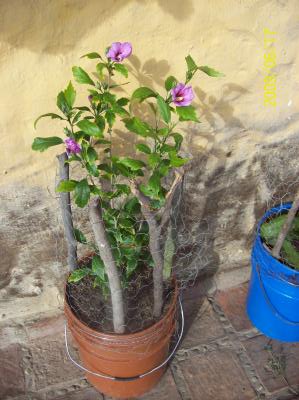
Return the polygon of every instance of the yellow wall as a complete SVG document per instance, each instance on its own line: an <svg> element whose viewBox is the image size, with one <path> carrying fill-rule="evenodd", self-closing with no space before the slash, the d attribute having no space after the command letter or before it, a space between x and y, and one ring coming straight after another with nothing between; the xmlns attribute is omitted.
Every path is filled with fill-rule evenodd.
<svg viewBox="0 0 299 400"><path fill-rule="evenodd" d="M0 109L1 151L0 168L2 185L22 180L34 185L50 185L53 174L55 149L40 155L31 151L30 146L34 135L45 136L59 134L59 123L48 120L41 122L36 133L33 129L33 120L40 114L55 110L55 97L71 77L71 66L79 63L88 70L96 63L91 60L78 60L81 55L90 51L101 51L113 41L131 41L133 45L132 69L138 68L138 73L151 76L157 87L161 86L164 78L170 73L182 78L185 70L184 56L189 53L200 63L211 65L225 72L226 77L219 80L199 75L194 82L200 113L204 122L201 126L193 126L197 132L193 140L193 150L215 141L214 132L218 133L217 141L227 139L227 135L237 134L242 130L251 130L255 142L274 140L266 131L278 126L282 134L293 133L294 118L298 109L298 23L299 11L297 1L251 0L171 0L140 1L104 0L13 0L0 2ZM266 109L263 105L263 30L265 26L277 32L277 64L276 71L279 77L277 91L278 107ZM287 125L288 117L292 124ZM201 138L199 132L205 132Z"/></svg>

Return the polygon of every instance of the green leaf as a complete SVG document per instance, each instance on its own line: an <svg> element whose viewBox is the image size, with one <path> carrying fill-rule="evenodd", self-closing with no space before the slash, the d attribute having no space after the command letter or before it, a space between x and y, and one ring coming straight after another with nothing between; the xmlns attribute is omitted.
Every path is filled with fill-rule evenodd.
<svg viewBox="0 0 299 400"><path fill-rule="evenodd" d="M97 167L96 164L92 163L86 163L86 167L90 175L95 176L93 177L97 177L99 176L99 172Z"/></svg>
<svg viewBox="0 0 299 400"><path fill-rule="evenodd" d="M85 244L87 244L87 240L85 236L82 231L76 228L74 228L74 236L76 240L80 243Z"/></svg>
<svg viewBox="0 0 299 400"><path fill-rule="evenodd" d="M213 77L223 77L226 76L222 73L208 66L199 66L198 69L210 76Z"/></svg>
<svg viewBox="0 0 299 400"><path fill-rule="evenodd" d="M150 126L145 122L141 120L137 117L133 117L133 118L123 120L127 129L132 132L144 137L150 136L152 130Z"/></svg>
<svg viewBox="0 0 299 400"><path fill-rule="evenodd" d="M102 131L97 124L86 119L83 119L77 123L77 126L85 133L90 136L100 137L104 136L103 135Z"/></svg>
<svg viewBox="0 0 299 400"><path fill-rule="evenodd" d="M102 97L102 100L109 104L114 105L116 101L116 96L113 94L109 92L104 92L106 93L103 93L101 97Z"/></svg>
<svg viewBox="0 0 299 400"><path fill-rule="evenodd" d="M175 146L172 146L168 144L163 144L165 145L162 145L160 150L162 154L163 153L173 153L175 150L176 152L176 150Z"/></svg>
<svg viewBox="0 0 299 400"><path fill-rule="evenodd" d="M137 198L136 197L132 197L126 204L125 203L124 210L130 214L135 214L140 212L140 204Z"/></svg>
<svg viewBox="0 0 299 400"><path fill-rule="evenodd" d="M190 160L186 158L182 158L178 156L174 153L172 154L170 154L170 165L173 167L179 167L185 164Z"/></svg>
<svg viewBox="0 0 299 400"><path fill-rule="evenodd" d="M169 128L163 128L158 130L158 135L160 136L164 136L162 137L168 136L169 132Z"/></svg>
<svg viewBox="0 0 299 400"><path fill-rule="evenodd" d="M81 116L83 113L83 111L78 111L75 115L72 121L73 124L76 124L79 120Z"/></svg>
<svg viewBox="0 0 299 400"><path fill-rule="evenodd" d="M124 97L123 97L119 99L118 99L116 103L120 106L125 106L129 103L129 99Z"/></svg>
<svg viewBox="0 0 299 400"><path fill-rule="evenodd" d="M275 242L277 238L285 221L287 217L287 214L281 214L283 215L278 215L268 221L263 223L261 226L260 230L261 236L264 240L270 244L272 244L273 239ZM288 233L287 238L292 238L290 237L299 231L299 217L295 217L292 224L290 231Z"/></svg>
<svg viewBox="0 0 299 400"><path fill-rule="evenodd" d="M74 180L62 180L58 185L56 188L56 192L70 192L74 190L75 189L78 182Z"/></svg>
<svg viewBox="0 0 299 400"><path fill-rule="evenodd" d="M68 103L65 96L64 92L60 92L57 97L57 101L56 103L58 107L63 113L63 114L68 115L71 110L71 108Z"/></svg>
<svg viewBox="0 0 299 400"><path fill-rule="evenodd" d="M285 239L285 240L282 247L282 253L283 257L288 263L289 264L295 267L295 269L299 270L299 253L298 251L289 240Z"/></svg>
<svg viewBox="0 0 299 400"><path fill-rule="evenodd" d="M96 66L96 70L99 76L99 79L102 80L104 79L104 75L103 70L108 67L106 65L105 63L98 63Z"/></svg>
<svg viewBox="0 0 299 400"><path fill-rule="evenodd" d="M113 111L109 110L107 110L105 114L105 117L110 128L112 128L113 125L115 121L115 113Z"/></svg>
<svg viewBox="0 0 299 400"><path fill-rule="evenodd" d="M77 183L77 184L75 188L75 193L74 191L75 199L75 203L76 203L78 207L83 208L88 203L90 196L90 188L88 184L87 179L84 179Z"/></svg>
<svg viewBox="0 0 299 400"><path fill-rule="evenodd" d="M87 152L87 157L89 162L93 162L98 159L98 156L96 150L92 147L88 147Z"/></svg>
<svg viewBox="0 0 299 400"><path fill-rule="evenodd" d="M277 239L279 233L287 217L287 214L282 214L284 215L277 216L269 221L262 224L260 230L261 235L264 240L269 243L272 239Z"/></svg>
<svg viewBox="0 0 299 400"><path fill-rule="evenodd" d="M169 91L174 87L175 87L178 82L176 78L174 76L170 76L166 79L165 84L165 88L168 92Z"/></svg>
<svg viewBox="0 0 299 400"><path fill-rule="evenodd" d="M75 109L77 109L81 111L91 111L89 107L85 106L81 106L83 107L75 107Z"/></svg>
<svg viewBox="0 0 299 400"><path fill-rule="evenodd" d="M183 136L181 134L177 133L174 133L170 135L174 138L176 150L178 151L180 148L183 140Z"/></svg>
<svg viewBox="0 0 299 400"><path fill-rule="evenodd" d="M148 186L153 193L153 194L158 195L159 192L161 188L161 177L160 175L156 170L149 179L148 183L147 187Z"/></svg>
<svg viewBox="0 0 299 400"><path fill-rule="evenodd" d="M101 58L100 54L96 52L90 52L92 53L88 53L80 57L81 58L88 57L86 58L92 59Z"/></svg>
<svg viewBox="0 0 299 400"><path fill-rule="evenodd" d="M126 265L126 276L127 278L131 276L131 275L136 269L138 265L138 259L135 257L127 260Z"/></svg>
<svg viewBox="0 0 299 400"><path fill-rule="evenodd" d="M160 164L158 169L158 173L159 172L161 176L166 176L168 174L170 167L170 160L164 159L163 159Z"/></svg>
<svg viewBox="0 0 299 400"><path fill-rule="evenodd" d="M94 255L92 259L92 271L94 275L98 276L101 280L105 280L105 267L103 262L101 258L97 255Z"/></svg>
<svg viewBox="0 0 299 400"><path fill-rule="evenodd" d="M120 163L125 166L129 168L133 171L136 171L145 167L145 163L143 161L134 159L128 157L122 158L124 159L119 160L119 164Z"/></svg>
<svg viewBox="0 0 299 400"><path fill-rule="evenodd" d="M36 137L33 142L32 146L32 150L37 151L43 152L44 151L50 147L58 145L63 143L63 141L61 138L54 136L52 137L43 138L39 137Z"/></svg>
<svg viewBox="0 0 299 400"><path fill-rule="evenodd" d="M119 115L123 118L125 118L131 115L122 107L117 104L116 103L113 107L112 111Z"/></svg>
<svg viewBox="0 0 299 400"><path fill-rule="evenodd" d="M157 95L158 94L151 89L147 87L140 87L134 91L132 95L131 100L137 100L141 102L150 97L156 97Z"/></svg>
<svg viewBox="0 0 299 400"><path fill-rule="evenodd" d="M96 123L99 128L102 134L104 132L106 121L105 123L105 118L101 115L100 115L96 117Z"/></svg>
<svg viewBox="0 0 299 400"><path fill-rule="evenodd" d="M147 154L151 154L151 150L149 146L145 144L140 143L135 145L136 149L142 152Z"/></svg>
<svg viewBox="0 0 299 400"><path fill-rule="evenodd" d="M69 284L70 283L74 283L78 282L86 276L90 274L91 270L88 268L79 268L81 269L77 269L71 273L68 279Z"/></svg>
<svg viewBox="0 0 299 400"><path fill-rule="evenodd" d="M170 110L169 106L165 101L159 94L157 97L157 104L159 112L164 122L168 124L170 122L171 116Z"/></svg>
<svg viewBox="0 0 299 400"><path fill-rule="evenodd" d="M176 112L179 116L179 120L182 121L191 121L200 122L196 114L195 108L191 105L189 106L176 107Z"/></svg>
<svg viewBox="0 0 299 400"><path fill-rule="evenodd" d="M115 185L118 191L125 194L129 195L131 192L131 190L129 186L125 184L117 184Z"/></svg>
<svg viewBox="0 0 299 400"><path fill-rule="evenodd" d="M122 74L124 77L128 78L128 70L126 66L122 64L118 63L115 63L114 65L114 69L118 72Z"/></svg>
<svg viewBox="0 0 299 400"><path fill-rule="evenodd" d="M160 175L156 170L149 179L147 185L144 185L142 184L139 186L141 191L146 195L150 197L155 199L159 198L159 194L161 189L161 177Z"/></svg>
<svg viewBox="0 0 299 400"><path fill-rule="evenodd" d="M64 120L64 118L57 114L53 113L48 113L41 115L35 120L34 125L35 130L36 128L37 122L42 118L47 117L51 117L51 119L57 119Z"/></svg>
<svg viewBox="0 0 299 400"><path fill-rule="evenodd" d="M75 66L72 69L73 74L75 81L81 84L89 84L95 86L94 82L93 81L89 76L81 67Z"/></svg>
<svg viewBox="0 0 299 400"><path fill-rule="evenodd" d="M198 68L195 62L191 56L189 55L185 58L187 65L188 71L191 72L195 71Z"/></svg>
<svg viewBox="0 0 299 400"><path fill-rule="evenodd" d="M151 153L153 154L149 155L148 159L148 163L151 168L155 168L158 165L161 160L161 158L159 154L157 153Z"/></svg>
<svg viewBox="0 0 299 400"><path fill-rule="evenodd" d="M66 90L64 92L65 97L66 101L70 108L72 108L74 104L76 97L76 92L73 86L71 81L70 81L68 86Z"/></svg>

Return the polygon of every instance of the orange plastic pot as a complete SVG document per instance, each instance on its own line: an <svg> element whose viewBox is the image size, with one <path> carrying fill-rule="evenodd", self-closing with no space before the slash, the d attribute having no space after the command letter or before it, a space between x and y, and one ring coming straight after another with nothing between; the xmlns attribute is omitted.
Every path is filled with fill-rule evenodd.
<svg viewBox="0 0 299 400"><path fill-rule="evenodd" d="M67 301L67 295L65 298L65 312L69 329L78 347L82 364L88 370L94 373L107 375L121 379L113 380L96 376L90 373L86 373L87 380L97 389L102 393L118 398L123 399L140 396L155 386L160 379L167 365L143 377L131 380L130 379L146 373L159 365L167 358L170 340L175 328L175 316L178 294L178 288L176 283L175 288L170 306L167 312L162 319L147 329L131 334L110 334L102 333L89 327L80 321L73 313Z"/></svg>

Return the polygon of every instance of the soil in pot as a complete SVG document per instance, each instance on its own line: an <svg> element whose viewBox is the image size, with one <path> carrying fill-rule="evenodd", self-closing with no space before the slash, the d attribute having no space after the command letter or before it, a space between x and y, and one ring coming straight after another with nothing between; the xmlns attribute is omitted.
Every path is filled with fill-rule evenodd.
<svg viewBox="0 0 299 400"><path fill-rule="evenodd" d="M101 288L93 286L93 278L89 276L85 276L80 282L74 283L67 283L66 290L67 301L72 311L78 319L91 328L102 332L113 333L112 312L111 301L109 296L103 294ZM151 271L145 270L135 274L130 281L124 291L124 296L126 319L126 329L125 333L134 333L145 329L157 322L154 318L152 313L153 307L153 288L151 275ZM173 296L174 286L170 283L164 285L164 294L165 302L161 319L166 314Z"/></svg>

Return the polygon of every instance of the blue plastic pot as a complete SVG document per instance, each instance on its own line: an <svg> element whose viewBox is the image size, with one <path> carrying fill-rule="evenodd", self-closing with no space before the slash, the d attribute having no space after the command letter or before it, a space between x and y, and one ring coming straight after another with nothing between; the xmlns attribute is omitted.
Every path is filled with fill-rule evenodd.
<svg viewBox="0 0 299 400"><path fill-rule="evenodd" d="M271 338L286 342L299 342L299 271L292 269L274 258L268 250L263 245L260 235L260 226L267 218L280 212L291 208L291 203L287 203L268 210L259 223L251 257L252 270L247 299L247 312L250 319L254 326L259 329L262 333Z"/></svg>

